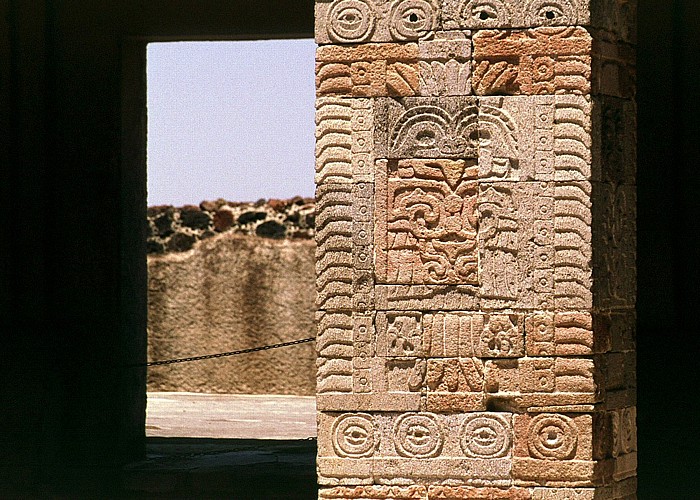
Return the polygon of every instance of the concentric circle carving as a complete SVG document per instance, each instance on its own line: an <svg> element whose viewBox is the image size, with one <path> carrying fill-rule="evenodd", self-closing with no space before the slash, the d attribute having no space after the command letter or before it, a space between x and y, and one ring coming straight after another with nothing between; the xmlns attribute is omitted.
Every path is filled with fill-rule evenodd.
<svg viewBox="0 0 700 500"><path fill-rule="evenodd" d="M528 436L528 446L531 456L542 459L555 460L564 460L573 458L576 452L578 437L578 429L572 419L563 415L547 414L541 414L532 419L529 427Z"/></svg>
<svg viewBox="0 0 700 500"><path fill-rule="evenodd" d="M390 20L390 30L393 38L400 41L415 40L421 37L434 28L437 17L438 8L430 2L426 0L396 0L391 7Z"/></svg>
<svg viewBox="0 0 700 500"><path fill-rule="evenodd" d="M475 458L498 458L506 456L512 444L510 425L504 417L492 415L473 414L468 415L461 428L460 435L460 443L463 451L467 456Z"/></svg>
<svg viewBox="0 0 700 500"><path fill-rule="evenodd" d="M371 456L374 452L378 441L375 435L375 426L371 415L365 414L348 414L340 417L334 422L332 430L333 444L334 449L337 455L342 457L359 458Z"/></svg>
<svg viewBox="0 0 700 500"><path fill-rule="evenodd" d="M400 416L396 421L394 425L394 442L396 450L401 456L413 458L425 458L437 456L441 451L444 439L437 419L433 414L421 413L419 414L405 414Z"/></svg>
<svg viewBox="0 0 700 500"><path fill-rule="evenodd" d="M365 41L371 37L375 27L375 15L371 6L363 0L339 0L331 8L328 15L328 21L327 26L329 38L336 43L360 43Z"/></svg>

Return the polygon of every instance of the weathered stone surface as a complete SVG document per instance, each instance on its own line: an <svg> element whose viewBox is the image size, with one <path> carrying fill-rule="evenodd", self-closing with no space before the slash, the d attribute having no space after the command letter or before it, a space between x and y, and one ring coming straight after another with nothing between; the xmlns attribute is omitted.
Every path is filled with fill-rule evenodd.
<svg viewBox="0 0 700 500"><path fill-rule="evenodd" d="M531 411L546 406L592 405L602 400L602 390L597 379L599 377L593 360L584 358L522 358L511 360L490 360L485 362L485 390L498 404L523 411Z"/></svg>
<svg viewBox="0 0 700 500"><path fill-rule="evenodd" d="M474 34L474 60L473 87L477 95L501 94L511 95L560 94L575 94L586 95L591 93L591 64L592 38L584 28L538 28L524 31L512 31L484 30Z"/></svg>
<svg viewBox="0 0 700 500"><path fill-rule="evenodd" d="M513 441L513 415L500 413L440 414L427 412L391 413L323 413L319 414L319 468L322 484L351 484L361 476L361 481L372 481L376 484L439 484L449 479L480 486L509 486Z"/></svg>
<svg viewBox="0 0 700 500"><path fill-rule="evenodd" d="M541 28L519 31L485 30L473 33L474 49L473 90L478 95L504 94L509 95L570 94L630 97L634 95L635 70L634 51L632 47L616 43L603 33L590 33L582 27L563 28Z"/></svg>
<svg viewBox="0 0 700 500"><path fill-rule="evenodd" d="M535 415L516 415L514 420L515 436L513 467L513 474L516 484L531 485L544 484L550 486L594 486L599 480L599 475L593 460L593 423L591 415L574 415L542 413Z"/></svg>
<svg viewBox="0 0 700 500"><path fill-rule="evenodd" d="M593 104L592 123L593 147L591 151L593 160L592 165L592 179L597 181L630 185L634 185L636 177L636 107L634 101L605 96L598 96L592 100Z"/></svg>
<svg viewBox="0 0 700 500"><path fill-rule="evenodd" d="M330 0L317 2L317 85L320 96L317 108L318 143L317 180L322 197L336 189L327 213L351 234L319 251L325 263L319 268L321 305L318 408L322 412L319 461L321 485L348 485L335 491L350 498L532 499L631 498L635 492L636 450L632 409L636 403L634 312L635 264L634 186L635 180L634 33L630 25L636 2L573 0ZM325 277L326 264L341 263Z"/></svg>
<svg viewBox="0 0 700 500"><path fill-rule="evenodd" d="M472 45L470 32L453 31L437 32L433 38L418 41L419 56L420 96L464 96L472 93L471 82L471 49Z"/></svg>
<svg viewBox="0 0 700 500"><path fill-rule="evenodd" d="M317 95L343 95L361 97L393 96L397 97L418 95L419 89L418 45L414 43L408 44L368 44L352 46L321 46L317 49L316 60L316 81Z"/></svg>
<svg viewBox="0 0 700 500"><path fill-rule="evenodd" d="M349 183L357 181L373 182L374 161L373 146L374 111L372 101L368 99L351 99L335 97L321 97L316 100L316 183Z"/></svg>
<svg viewBox="0 0 700 500"><path fill-rule="evenodd" d="M363 486L347 487L339 486L331 488L321 488L319 494L319 500L348 500L355 499L378 500L425 500L427 495L427 488L424 486L416 486L416 485L404 487L398 486L387 486L374 485L370 486Z"/></svg>
<svg viewBox="0 0 700 500"><path fill-rule="evenodd" d="M388 124L377 127L376 140L378 154L389 158L404 159L426 158L463 160L478 166L478 178L482 180L536 180L549 181L598 180L602 175L615 176L608 170L619 167L608 166L608 159L618 159L621 155L608 148L601 150L601 135L631 135L632 126L617 119L613 104L582 96L559 95L555 96L522 96L466 98L445 98L440 102L430 99L380 100L376 111L389 117ZM596 135L592 136L592 111L595 111ZM595 145L595 167L592 171L592 149Z"/></svg>
<svg viewBox="0 0 700 500"><path fill-rule="evenodd" d="M427 36L438 28L441 8L440 0L394 0L390 2L382 0L318 0L315 6L315 39L318 44L341 43L387 42L395 41L402 42L414 40Z"/></svg>
<svg viewBox="0 0 700 500"><path fill-rule="evenodd" d="M381 194L377 192L376 263L378 282L396 284L477 284L476 209L477 200L476 167L463 160L402 160L388 162L386 171L377 172L377 182L381 184Z"/></svg>
<svg viewBox="0 0 700 500"><path fill-rule="evenodd" d="M545 26L584 26L602 29L611 33L618 39L634 42L636 38L635 28L636 12L636 0L621 1L571 0L447 0L443 3L442 20L444 29L531 28Z"/></svg>
<svg viewBox="0 0 700 500"><path fill-rule="evenodd" d="M311 337L314 330L314 242L308 239L271 240L229 231L199 242L188 252L148 256L148 361L156 361L244 349ZM315 355L312 343L242 356L157 367L148 370L148 390L224 393L314 395L316 386L314 371Z"/></svg>
<svg viewBox="0 0 700 500"><path fill-rule="evenodd" d="M531 494L529 490L524 488L515 488L511 487L505 488L480 488L464 486L452 486L432 485L428 487L428 500L437 500L531 500Z"/></svg>
<svg viewBox="0 0 700 500"><path fill-rule="evenodd" d="M596 308L601 310L632 309L636 301L636 191L634 186L597 183L592 188L593 223L597 230L594 234L593 245L596 250L593 257L593 272L594 276L593 293Z"/></svg>

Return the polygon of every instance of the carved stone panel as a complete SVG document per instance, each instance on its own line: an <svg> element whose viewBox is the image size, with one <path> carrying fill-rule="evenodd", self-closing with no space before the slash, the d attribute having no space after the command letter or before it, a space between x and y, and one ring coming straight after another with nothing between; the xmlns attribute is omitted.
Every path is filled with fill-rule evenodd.
<svg viewBox="0 0 700 500"><path fill-rule="evenodd" d="M315 11L315 39L318 44L355 44L369 42L404 42L416 40L430 35L430 33L438 29L441 10L440 0L317 0Z"/></svg>
<svg viewBox="0 0 700 500"><path fill-rule="evenodd" d="M476 167L463 160L393 160L388 162L386 172L379 173L377 177L386 190L381 201L387 203L378 218L377 251L376 270L379 283L406 284L477 284L477 196Z"/></svg>
<svg viewBox="0 0 700 500"><path fill-rule="evenodd" d="M320 499L516 499L521 500L630 499L636 492L635 219L635 124L634 0L317 0L316 133L318 324L319 495Z"/></svg>
<svg viewBox="0 0 700 500"><path fill-rule="evenodd" d="M321 415L318 462L321 485L361 484L440 484L448 480L460 480L476 486L507 486L511 484L510 476L513 448L513 415L505 413L440 414L428 412L398 413L325 413Z"/></svg>

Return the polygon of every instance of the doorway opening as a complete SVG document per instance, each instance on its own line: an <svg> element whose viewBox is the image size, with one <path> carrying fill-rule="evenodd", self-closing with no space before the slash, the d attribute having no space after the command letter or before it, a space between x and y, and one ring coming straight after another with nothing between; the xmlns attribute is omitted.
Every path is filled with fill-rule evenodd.
<svg viewBox="0 0 700 500"><path fill-rule="evenodd" d="M150 43L147 48L148 127L147 150L148 220L148 361L161 361L248 349L315 336L314 315L315 285L313 228L314 94L313 70L315 45L312 39L221 42L182 42ZM315 356L313 342L283 348L228 357L148 367L147 437L294 439L315 437Z"/></svg>

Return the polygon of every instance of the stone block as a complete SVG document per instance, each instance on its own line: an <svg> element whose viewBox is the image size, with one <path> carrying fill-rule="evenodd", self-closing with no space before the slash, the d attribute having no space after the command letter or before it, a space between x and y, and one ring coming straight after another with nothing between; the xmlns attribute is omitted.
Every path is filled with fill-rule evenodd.
<svg viewBox="0 0 700 500"><path fill-rule="evenodd" d="M319 500L352 500L356 499L371 500L425 500L427 497L427 488L424 486L413 485L404 487L400 486L392 486L372 485L370 486L339 486L331 488L321 488L319 492Z"/></svg>
<svg viewBox="0 0 700 500"><path fill-rule="evenodd" d="M445 0L443 10L443 23L445 28L450 29L458 28L475 29L502 28L522 28L548 26L569 26L574 25L587 26L590 22L589 0L532 0L528 1L516 0Z"/></svg>
<svg viewBox="0 0 700 500"><path fill-rule="evenodd" d="M466 98L443 98L443 105L431 98L408 99L398 102L391 100L379 100L376 113L389 117L388 121L377 128L376 139L377 155L395 159L434 158L438 159L451 158L478 165L478 179L483 180L514 180L569 181L592 180L592 172L591 99L583 96L558 95L554 96L521 96ZM596 174L600 176L602 155L597 155ZM611 157L613 152L605 149L606 157ZM603 112L603 107L597 107L596 111ZM606 133L614 133L609 126Z"/></svg>
<svg viewBox="0 0 700 500"><path fill-rule="evenodd" d="M372 481L376 484L409 485L414 483L423 484L441 484L446 479L476 486L509 486L513 437L512 414L495 413L463 414L446 415L426 412L395 413L321 413L319 417L319 468L326 484L353 484L349 481Z"/></svg>
<svg viewBox="0 0 700 500"><path fill-rule="evenodd" d="M352 207L352 185L343 183L333 184L327 183L318 186L316 192L316 223L315 237L317 245L316 256L317 290L317 305L319 309L351 310L353 295L353 257L352 228L353 224Z"/></svg>
<svg viewBox="0 0 700 500"><path fill-rule="evenodd" d="M486 360L484 370L485 390L489 398L496 404L519 411L541 411L541 408L555 406L566 407L578 410L589 411L590 405L595 405L603 400L603 387L600 386L598 370L593 359L581 358L547 357L523 358L509 360Z"/></svg>
<svg viewBox="0 0 700 500"><path fill-rule="evenodd" d="M634 96L636 74L634 47L618 43L602 32L589 33L586 29L579 27L563 28L540 28L518 31L484 30L473 34L474 54L474 66L472 76L473 91L478 95L504 94L509 95L568 94L589 95L603 95L629 98Z"/></svg>
<svg viewBox="0 0 700 500"><path fill-rule="evenodd" d="M479 270L481 305L484 309L511 307L566 310L575 309L590 309L591 305L590 187L589 183L541 183L481 182L479 188L479 238L480 266Z"/></svg>
<svg viewBox="0 0 700 500"><path fill-rule="evenodd" d="M423 315L424 345L425 356L432 358L470 357L489 358L505 358L523 356L524 350L523 315L513 314L493 314L436 312Z"/></svg>
<svg viewBox="0 0 700 500"><path fill-rule="evenodd" d="M315 39L317 44L355 44L369 42L405 42L427 37L433 32L438 29L441 9L440 0L396 0L389 2L382 0L317 0L315 7Z"/></svg>
<svg viewBox="0 0 700 500"><path fill-rule="evenodd" d="M634 46L618 42L608 33L597 31L593 33L592 58L592 86L591 91L595 95L615 96L625 98L633 98L636 92L636 50Z"/></svg>
<svg viewBox="0 0 700 500"><path fill-rule="evenodd" d="M535 415L516 415L514 419L515 438L513 466L513 477L515 484L524 485L571 486L595 486L599 481L599 474L592 456L593 448L593 423L591 415L561 414L543 413Z"/></svg>
<svg viewBox="0 0 700 500"><path fill-rule="evenodd" d="M457 311L461 310L471 311L478 310L479 306L478 287L467 285L388 285L376 284L375 291L376 309L381 310L434 310Z"/></svg>
<svg viewBox="0 0 700 500"><path fill-rule="evenodd" d="M587 95L591 93L591 67L592 37L584 28L572 27L568 28L538 28L520 31L483 30L473 34L474 64L472 86L477 95L503 94L507 95L568 94Z"/></svg>
<svg viewBox="0 0 700 500"><path fill-rule="evenodd" d="M598 96L593 99L592 127L593 145L591 152L593 158L591 175L593 180L609 183L634 185L636 177L636 106L633 100L604 96Z"/></svg>
<svg viewBox="0 0 700 500"><path fill-rule="evenodd" d="M636 186L595 183L593 187L592 197L593 239L594 256L593 261L593 295L595 299L594 306L598 309L604 311L619 309L632 309L636 302Z"/></svg>
<svg viewBox="0 0 700 500"><path fill-rule="evenodd" d="M453 96L440 98L429 97L407 98L399 100L381 98L377 100L377 116L383 116L384 120L375 127L375 151L378 158L399 159L425 158L430 159L478 159L478 134L471 134L478 126L478 110L476 97Z"/></svg>
<svg viewBox="0 0 700 500"><path fill-rule="evenodd" d="M317 276L317 306L323 310L341 310L368 311L374 307L374 273L372 269L372 216L374 205L374 184L368 182L360 181L353 183L324 183L318 186L317 191L316 239L317 245L316 260Z"/></svg>
<svg viewBox="0 0 700 500"><path fill-rule="evenodd" d="M374 120L374 112L371 99L351 99L335 97L321 97L316 100L316 173L315 180L317 184L332 183L373 182L373 169L374 159L372 139Z"/></svg>
<svg viewBox="0 0 700 500"><path fill-rule="evenodd" d="M525 323L525 331L528 356L585 356L610 351L612 342L609 327L602 325L600 321L594 324L593 315L588 312L538 312L526 316Z"/></svg>
<svg viewBox="0 0 700 500"><path fill-rule="evenodd" d="M479 98L480 166L480 178L495 180L531 180L552 181L590 180L591 176L591 101L584 96L558 95L553 96L489 97Z"/></svg>
<svg viewBox="0 0 700 500"><path fill-rule="evenodd" d="M335 45L321 46L317 49L316 64L316 83L317 95L341 95L359 97L393 96L398 97L418 95L419 91L418 46L414 43L408 44L368 44L353 46L339 46Z"/></svg>
<svg viewBox="0 0 700 500"><path fill-rule="evenodd" d="M388 162L386 170L376 172L376 181L382 185L377 189L376 208L376 253L375 262L378 282L394 284L477 284L476 217L477 190L475 166L463 160L401 160Z"/></svg>
<svg viewBox="0 0 700 500"><path fill-rule="evenodd" d="M443 3L442 22L444 29L459 29L526 28L556 26L582 26L596 28L609 32L617 40L624 40L634 43L636 39L636 0L620 2L611 2L591 0L533 0L529 1L513 0L447 0Z"/></svg>
<svg viewBox="0 0 700 500"><path fill-rule="evenodd" d="M491 488L487 487L481 488L466 486L456 486L432 485L428 487L428 500L531 500L531 494L529 490L525 488L515 488L511 487L505 488Z"/></svg>
<svg viewBox="0 0 700 500"><path fill-rule="evenodd" d="M477 358L440 358L427 360L426 386L427 384L426 409L431 412L480 411L486 410L484 387L484 362Z"/></svg>
<svg viewBox="0 0 700 500"><path fill-rule="evenodd" d="M541 488L537 487L532 490L532 500L631 500L636 498L636 478L625 480L594 488Z"/></svg>
<svg viewBox="0 0 700 500"><path fill-rule="evenodd" d="M471 68L472 64L471 53L471 32L450 31L446 32L436 32L434 37L418 41L419 55L420 96L463 96L472 94L471 81Z"/></svg>

